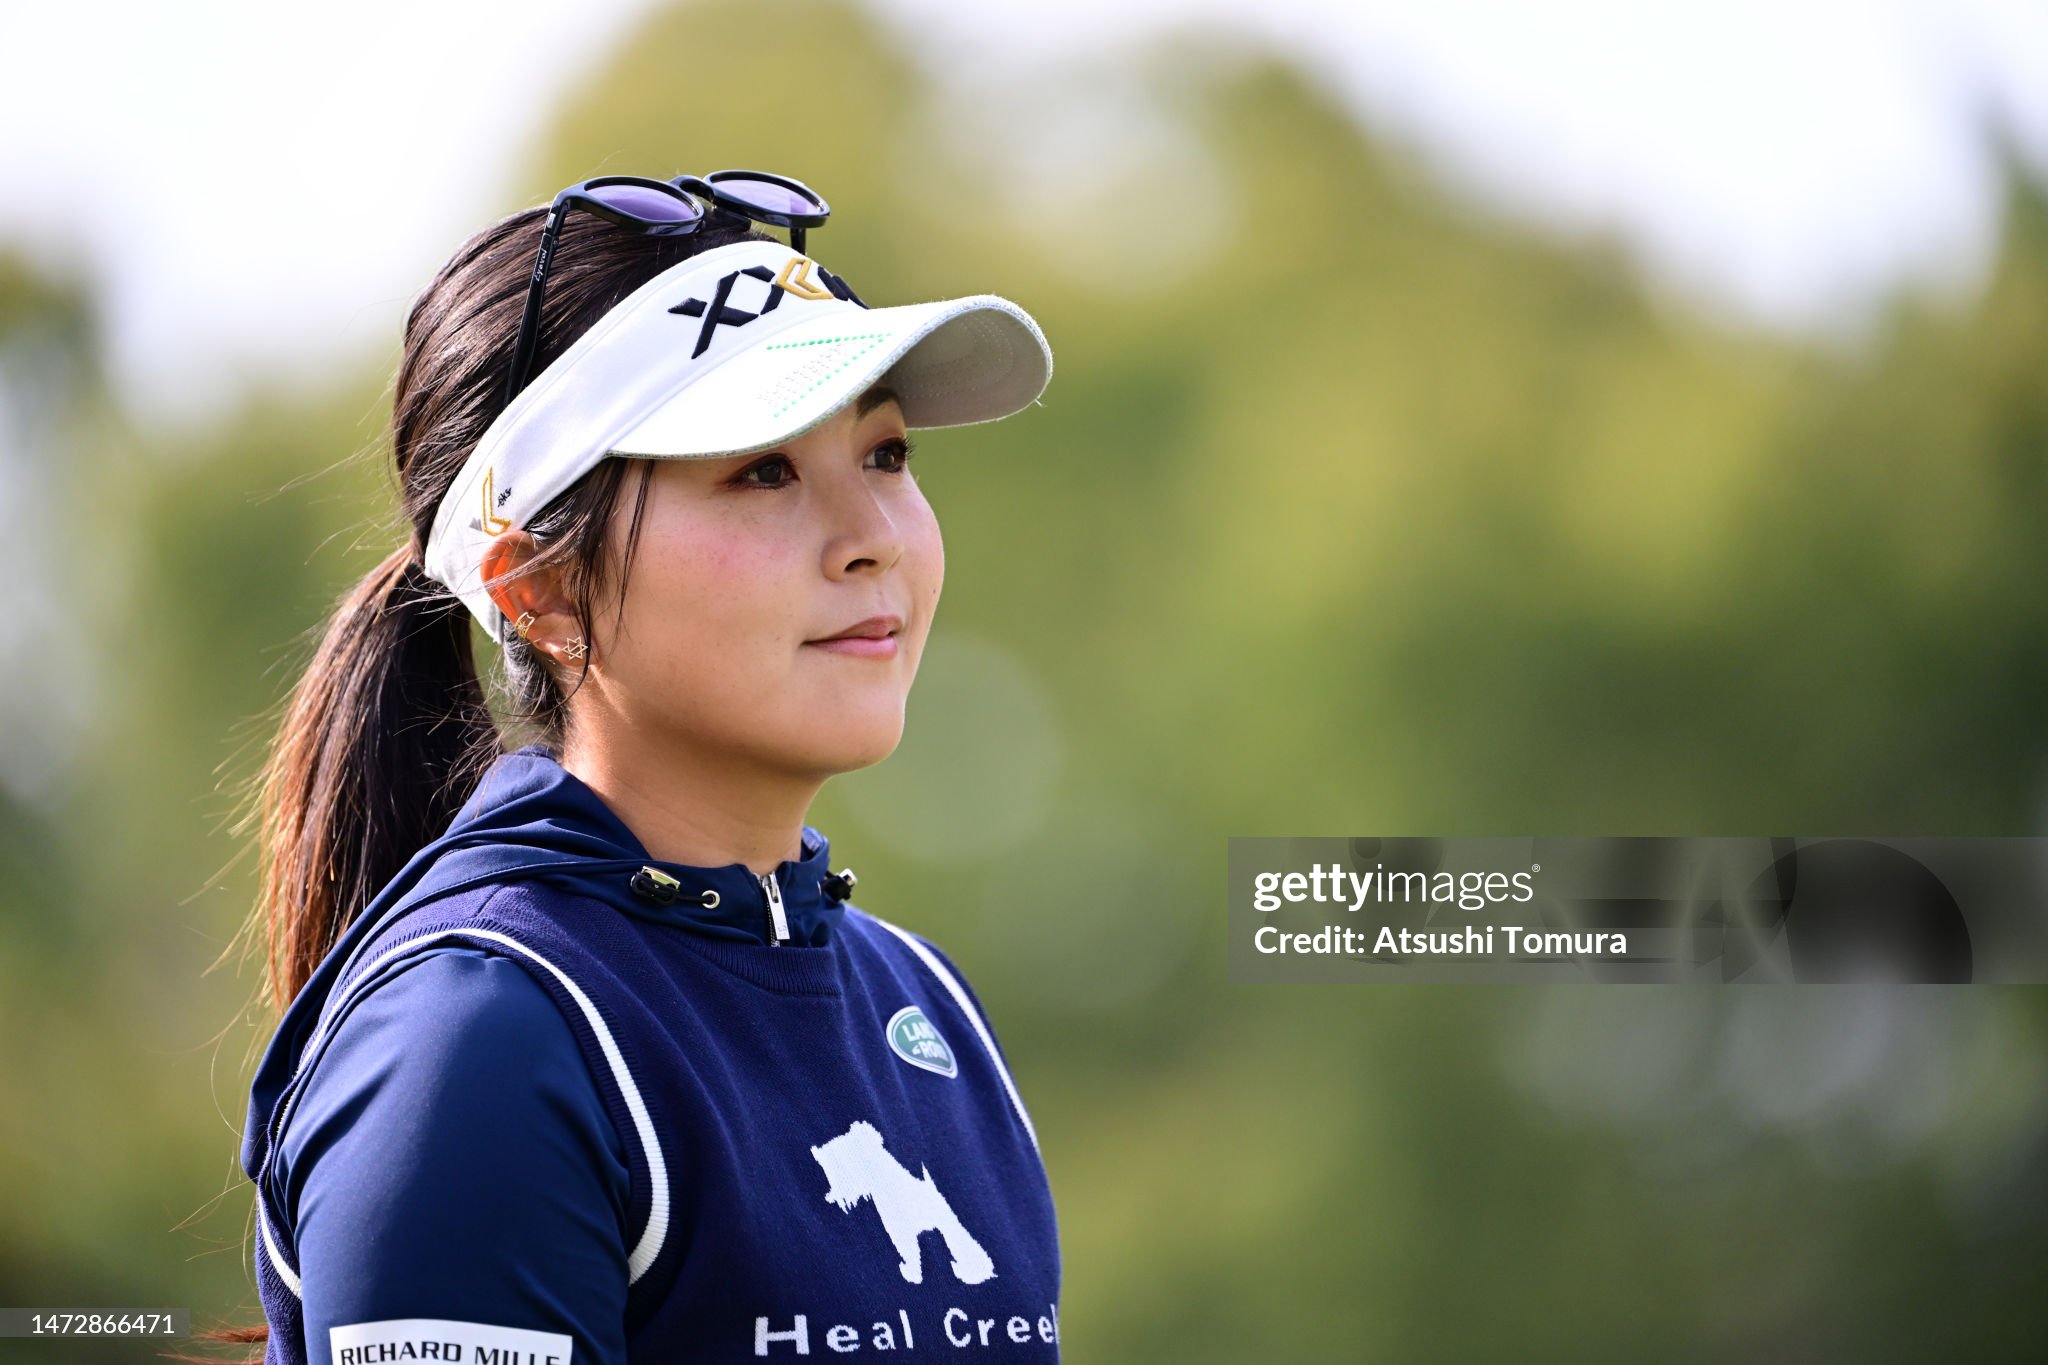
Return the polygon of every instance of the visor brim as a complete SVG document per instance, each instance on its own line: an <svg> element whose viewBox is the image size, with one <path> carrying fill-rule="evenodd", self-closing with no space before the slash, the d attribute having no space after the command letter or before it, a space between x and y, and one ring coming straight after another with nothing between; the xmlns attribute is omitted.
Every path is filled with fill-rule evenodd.
<svg viewBox="0 0 2048 1365"><path fill-rule="evenodd" d="M818 425L877 382L886 382L901 401L906 426L913 429L973 424L1005 418L1034 403L1050 381L1052 356L1041 330L1025 310L996 295L975 295L926 303L836 313L783 330L760 344L736 351L713 372L701 376L612 443L609 453L634 458L710 458L748 453L786 442Z"/></svg>

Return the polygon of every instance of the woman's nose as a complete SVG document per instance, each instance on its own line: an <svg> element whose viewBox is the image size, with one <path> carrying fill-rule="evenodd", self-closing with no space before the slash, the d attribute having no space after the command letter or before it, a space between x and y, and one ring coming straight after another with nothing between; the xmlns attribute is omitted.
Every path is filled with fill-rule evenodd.
<svg viewBox="0 0 2048 1365"><path fill-rule="evenodd" d="M892 567L904 553L904 538L882 499L864 480L854 480L829 502L833 524L826 545L826 572L833 577L869 570L880 573Z"/></svg>

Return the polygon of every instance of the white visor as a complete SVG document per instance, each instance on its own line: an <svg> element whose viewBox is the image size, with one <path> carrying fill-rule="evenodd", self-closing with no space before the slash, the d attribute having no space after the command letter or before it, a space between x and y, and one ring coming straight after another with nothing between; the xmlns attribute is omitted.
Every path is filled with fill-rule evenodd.
<svg viewBox="0 0 2048 1365"><path fill-rule="evenodd" d="M424 555L425 573L454 591L500 643L504 620L482 585L482 557L496 535L516 529L610 454L636 458L710 458L748 453L786 442L819 424L875 383L885 380L899 396L907 428L945 427L997 420L1033 404L1049 382L1053 357L1038 325L1021 307L988 294L871 309L838 277L781 242L746 241L702 252L655 276L614 307L528 384L487 429L439 507Z"/></svg>

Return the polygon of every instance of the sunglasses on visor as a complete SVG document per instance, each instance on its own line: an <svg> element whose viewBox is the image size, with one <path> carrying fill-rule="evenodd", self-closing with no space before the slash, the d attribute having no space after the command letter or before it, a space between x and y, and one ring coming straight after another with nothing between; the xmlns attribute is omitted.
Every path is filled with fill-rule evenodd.
<svg viewBox="0 0 2048 1365"><path fill-rule="evenodd" d="M823 225L831 211L822 197L798 180L759 171L725 170L702 176L682 175L670 181L623 175L599 176L566 187L556 195L548 214L526 300L506 397L508 405L526 385L538 345L538 323L545 284L562 219L571 208L581 208L627 230L653 236L685 235L697 231L717 208L749 220L789 229L792 249L805 252L805 230Z"/></svg>

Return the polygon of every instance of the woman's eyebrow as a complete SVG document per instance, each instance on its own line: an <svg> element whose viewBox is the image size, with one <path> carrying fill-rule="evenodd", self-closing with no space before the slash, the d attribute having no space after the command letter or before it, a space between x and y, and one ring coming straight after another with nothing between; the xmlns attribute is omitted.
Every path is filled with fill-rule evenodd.
<svg viewBox="0 0 2048 1365"><path fill-rule="evenodd" d="M894 402L901 406L900 396L886 384L878 383L867 390L855 401L855 418L863 417L885 403Z"/></svg>

